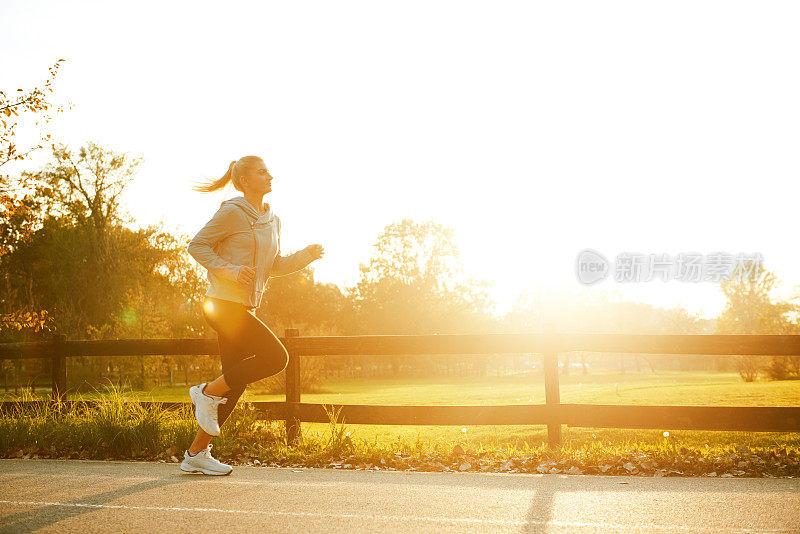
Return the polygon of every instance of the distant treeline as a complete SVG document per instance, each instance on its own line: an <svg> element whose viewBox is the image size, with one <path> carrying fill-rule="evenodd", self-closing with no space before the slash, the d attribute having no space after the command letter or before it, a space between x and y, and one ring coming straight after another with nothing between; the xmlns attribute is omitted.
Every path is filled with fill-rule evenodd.
<svg viewBox="0 0 800 534"><path fill-rule="evenodd" d="M134 179L142 159L89 142L75 150L43 135L41 144L25 151L16 145L15 129L26 117L46 123L52 107L44 90L36 88L13 97L0 92L0 171L6 163L26 161L29 153L49 143L53 158L39 169L0 175L0 342L44 340L59 332L69 339L175 338L216 336L202 318L200 306L207 287L206 272L185 252L190 236L173 234L160 224L141 227L119 205L126 188ZM377 232L369 263L360 265L360 278L353 288L315 282L312 266L294 274L270 279L258 316L281 337L285 328L298 328L301 335L325 335L541 332L547 322L561 332L634 333L798 333L798 310L793 301L776 301L771 294L778 281L763 269L747 279L720 283L728 301L724 312L713 321L703 320L680 308L662 309L646 304L621 301L596 291L543 291L521 295L510 312L500 318L491 314L490 284L465 275L452 230L432 221L401 219ZM304 357L302 385L312 389L327 377L477 375L533 372L538 358L531 354L483 356ZM68 372L70 386L86 390L110 382L144 388L155 385L195 383L219 373L217 356L70 358ZM762 371L775 380L800 376L799 358L703 358L579 354L563 357L563 372L581 373L600 367L643 370L670 369L738 370L745 380L754 380ZM0 361L0 388L12 389L47 377L47 361ZM281 390L283 374L264 380L264 390ZM58 70L55 64L47 88Z"/></svg>
<svg viewBox="0 0 800 534"><path fill-rule="evenodd" d="M137 160L91 143L74 152L61 145L53 152L53 161L40 171L24 173L7 183L16 186L14 200L5 203L0 214L2 297L0 342L47 339L56 331L72 339L215 337L202 318L200 307L206 287L205 272L185 251L189 236L175 236L159 226L131 229L132 218L120 210L119 198L134 175ZM299 328L301 335L323 335L540 332L546 322L563 332L646 333L797 332L795 309L788 303L774 303L768 296L776 281L769 272L747 283L722 282L730 304L716 321L703 320L680 308L662 309L646 304L619 301L585 292L542 292L520 296L511 312L500 318L492 316L487 283L465 277L454 242L453 230L430 221L420 223L407 219L387 225L377 237L369 264L360 266L361 278L353 288L315 282L311 266L295 274L271 279L258 316L281 336L285 328ZM477 356L360 356L304 358L303 385L313 387L329 377L397 376L461 376L535 372L536 355ZM191 384L220 372L216 356L76 358L69 361L69 382L84 389L110 382L141 388L171 384ZM562 372L583 373L599 367L635 370L678 369L731 370L740 367L735 359L587 354L562 355ZM2 363L2 387L12 389L47 375L46 362L31 360ZM283 376L265 380L264 390L280 390ZM784 367L784 378L797 372L790 362Z"/></svg>

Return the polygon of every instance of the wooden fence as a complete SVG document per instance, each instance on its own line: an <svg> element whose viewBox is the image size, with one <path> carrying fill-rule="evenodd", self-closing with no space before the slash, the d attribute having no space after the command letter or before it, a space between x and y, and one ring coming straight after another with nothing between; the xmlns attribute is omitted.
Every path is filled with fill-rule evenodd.
<svg viewBox="0 0 800 534"><path fill-rule="evenodd" d="M699 355L800 355L800 335L642 335L545 333L541 334L498 334L315 336L301 337L296 329L287 329L281 340L289 354L286 376L285 401L252 403L261 414L285 420L288 440L293 442L299 434L301 422L329 422L326 406L340 411L338 421L353 424L427 425L547 425L549 446L561 446L561 425L600 428L711 430L763 432L800 432L800 407L643 406L575 404L561 404L557 363L559 354L573 351L648 354ZM506 354L540 353L544 359L545 405L363 405L302 403L300 392L300 360L303 356L366 355ZM75 356L122 356L218 354L217 339L134 339L99 341L69 341L57 335L51 342L17 343L0 344L0 359L51 358L53 395L63 399L67 390L66 359Z"/></svg>

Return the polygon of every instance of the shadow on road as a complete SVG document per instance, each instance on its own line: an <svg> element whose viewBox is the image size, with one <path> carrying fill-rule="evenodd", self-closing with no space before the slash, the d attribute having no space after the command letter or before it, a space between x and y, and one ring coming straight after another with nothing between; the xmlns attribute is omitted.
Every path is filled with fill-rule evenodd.
<svg viewBox="0 0 800 534"><path fill-rule="evenodd" d="M0 529L0 533L11 532L29 532L53 525L60 521L97 510L92 505L106 504L118 498L157 488L179 483L186 480L185 476L177 474L170 476L148 481L117 489L92 495L79 499L66 501L79 506L48 505L8 516L2 517L2 525ZM79 505L88 505L83 507Z"/></svg>
<svg viewBox="0 0 800 534"><path fill-rule="evenodd" d="M0 460L0 489L27 494L31 505L37 494L42 496L37 508L0 518L0 532L27 532L55 525L60 521L83 515L105 505L114 508L117 500L140 494L143 506L169 506L181 492L209 492L214 495L222 495L237 486L236 499L249 495L267 501L276 494L282 494L288 509L274 510L269 507L242 510L223 499L219 507L233 513L273 513L298 520L307 510L309 516L347 516L405 512L384 512L393 506L408 505L417 513L438 515L437 508L452 500L452 510L460 510L458 505L490 506L522 522L521 532L539 532L563 512L562 507L583 511L597 509L599 499L613 502L614 510L624 523L631 514L645 514L642 504L657 500L661 508L670 506L674 496L692 504L694 498L685 494L715 495L716 503L746 502L758 497L765 503L795 503L800 488L796 479L765 479L743 478L594 476L590 475L466 473L269 468L238 468L231 477L198 477L177 472L177 465L160 463L39 460ZM75 499L75 489L86 492L93 481L109 479L125 480L131 485L106 491L107 486L98 487L95 494ZM149 496L146 492L165 487ZM699 514L692 506L684 509ZM452 512L459 517L464 511Z"/></svg>

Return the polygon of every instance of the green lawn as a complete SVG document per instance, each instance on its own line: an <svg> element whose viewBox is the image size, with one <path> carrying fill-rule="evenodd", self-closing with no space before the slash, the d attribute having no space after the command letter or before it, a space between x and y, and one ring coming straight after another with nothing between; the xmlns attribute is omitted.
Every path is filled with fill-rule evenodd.
<svg viewBox="0 0 800 534"><path fill-rule="evenodd" d="M767 406L800 406L800 380L743 382L736 373L682 372L661 371L656 374L627 372L624 376L613 372L596 371L588 375L575 374L560 378L560 394L562 403L577 403L647 405ZM363 379L329 380L315 393L303 393L301 401L313 403L376 404L462 404L467 405L544 403L544 384L541 376L500 376L457 378ZM131 395L144 400L169 401L188 401L188 388L180 387L160 387L145 391L132 391ZM285 400L283 394L264 394L252 393L256 386L246 392L245 399L252 401Z"/></svg>
<svg viewBox="0 0 800 534"><path fill-rule="evenodd" d="M615 371L595 371L587 376L577 372L566 377L560 376L562 403L649 405L758 406L800 406L800 381L760 381L745 384L736 373L682 372L663 371L619 374ZM311 403L374 404L448 404L475 405L498 404L541 404L545 401L543 380L540 375L518 375L514 376L474 378L388 379L356 379L328 381L319 392L302 394L301 401ZM546 440L546 427L542 425L526 426L483 426L449 427L377 425L348 425L353 437L371 440L393 440L398 437L449 442L459 442L474 446L491 443L536 444ZM671 432L672 436L688 446L720 445L724 443L743 443L755 446L771 446L777 444L800 444L800 434L679 431ZM657 444L663 441L662 430L585 429L563 426L564 443L574 439L579 443L592 441ZM170 401L188 401L187 387L162 388L130 394L143 400ZM266 395L247 392L244 398L251 401L284 400L284 395ZM327 424L303 423L304 432L311 431L321 435L329 429Z"/></svg>

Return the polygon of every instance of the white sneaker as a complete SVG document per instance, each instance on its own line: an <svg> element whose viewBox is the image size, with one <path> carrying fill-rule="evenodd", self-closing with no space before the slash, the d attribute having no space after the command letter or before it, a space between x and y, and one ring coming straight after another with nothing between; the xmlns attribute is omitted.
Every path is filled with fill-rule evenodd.
<svg viewBox="0 0 800 534"><path fill-rule="evenodd" d="M232 466L223 463L213 458L210 452L212 446L210 443L207 448L193 456L186 450L184 454L184 459L180 466L181 471L192 473L202 473L208 475L229 475L232 471Z"/></svg>
<svg viewBox="0 0 800 534"><path fill-rule="evenodd" d="M207 433L212 436L218 436L220 432L220 428L218 422L218 405L223 404L227 402L227 398L207 394L202 391L206 383L191 387L189 391L191 400L195 406L195 417L200 427Z"/></svg>

